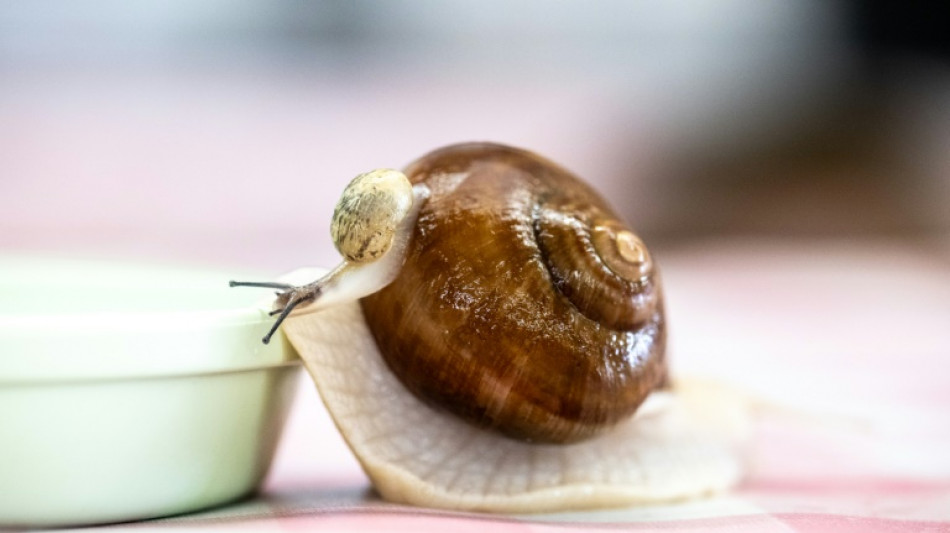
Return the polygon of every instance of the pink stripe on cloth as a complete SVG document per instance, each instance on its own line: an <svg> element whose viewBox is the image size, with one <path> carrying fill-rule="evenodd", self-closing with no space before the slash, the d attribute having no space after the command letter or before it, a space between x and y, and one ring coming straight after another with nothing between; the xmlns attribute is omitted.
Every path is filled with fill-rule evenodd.
<svg viewBox="0 0 950 533"><path fill-rule="evenodd" d="M782 514L774 516L796 531L806 531L814 533L851 533L894 533L945 532L950 531L950 523L944 522L917 520L906 520L814 513L816 514L804 513L800 514Z"/></svg>
<svg viewBox="0 0 950 533"><path fill-rule="evenodd" d="M164 524L151 526L158 528L200 527L204 531L216 530L281 531L325 531L417 533L438 532L482 533L487 530L497 533L565 533L577 531L610 531L661 532L700 531L735 533L804 531L816 533L875 533L950 532L950 523L937 521L878 518L827 513L802 513L759 514L683 520L636 522L548 522L505 518L486 515L455 515L422 510L397 513L364 509L346 511L284 516L265 519L243 520L188 521L180 524ZM152 529L148 524L139 524L135 529Z"/></svg>
<svg viewBox="0 0 950 533"><path fill-rule="evenodd" d="M779 478L756 478L750 485L756 492L763 493L769 492L786 494L803 493L817 495L833 492L851 492L884 496L901 494L906 495L941 492L950 494L950 480L937 480L889 478L812 478L799 479Z"/></svg>

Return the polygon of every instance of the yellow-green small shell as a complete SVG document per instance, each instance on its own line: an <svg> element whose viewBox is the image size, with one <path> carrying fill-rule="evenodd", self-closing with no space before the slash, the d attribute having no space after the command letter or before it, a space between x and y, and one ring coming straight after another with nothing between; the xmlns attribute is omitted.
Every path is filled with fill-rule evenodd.
<svg viewBox="0 0 950 533"><path fill-rule="evenodd" d="M346 261L353 263L362 263L374 261L386 253L391 247L397 227L410 210L413 200L412 185L403 173L392 169L378 169L360 175L353 179L343 192L334 212L331 224L331 235L335 246Z"/></svg>

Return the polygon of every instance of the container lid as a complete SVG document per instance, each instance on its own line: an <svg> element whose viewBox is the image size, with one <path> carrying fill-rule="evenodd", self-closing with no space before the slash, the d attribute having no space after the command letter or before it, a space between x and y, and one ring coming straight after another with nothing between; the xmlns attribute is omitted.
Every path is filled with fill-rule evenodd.
<svg viewBox="0 0 950 533"><path fill-rule="evenodd" d="M239 371L296 363L296 354L280 333L267 346L260 341L274 320L267 314L272 294L228 288L228 280L248 276L241 272L222 272L100 261L0 256L0 385L98 379L138 378Z"/></svg>

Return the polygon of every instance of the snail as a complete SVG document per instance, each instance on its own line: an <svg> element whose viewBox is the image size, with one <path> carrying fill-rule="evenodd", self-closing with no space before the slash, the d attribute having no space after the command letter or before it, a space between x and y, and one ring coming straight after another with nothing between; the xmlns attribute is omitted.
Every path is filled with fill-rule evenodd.
<svg viewBox="0 0 950 533"><path fill-rule="evenodd" d="M331 415L379 492L387 499L430 506L493 511L533 511L596 507L685 497L725 488L737 480L742 467L735 451L743 431L738 400L707 386L703 400L670 384L665 353L666 328L661 281L656 264L643 242L588 185L554 163L523 150L495 144L450 145L414 161L404 173L387 168L360 175L349 184L335 210L330 232L344 263L313 282L291 284L314 271L296 272L287 283L232 282L232 286L262 286L280 289L272 314L279 315L265 342L280 328L305 362Z"/></svg>

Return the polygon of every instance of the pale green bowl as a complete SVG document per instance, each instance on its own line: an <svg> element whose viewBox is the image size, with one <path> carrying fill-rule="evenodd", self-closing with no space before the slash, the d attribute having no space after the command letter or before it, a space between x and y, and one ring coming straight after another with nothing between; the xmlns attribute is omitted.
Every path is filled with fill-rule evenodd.
<svg viewBox="0 0 950 533"><path fill-rule="evenodd" d="M267 472L292 399L300 366L295 352L280 335L266 346L259 341L273 319L255 302L256 293L227 288L228 274L76 261L0 258L0 526L76 525L134 520L195 511L237 499L254 492Z"/></svg>

